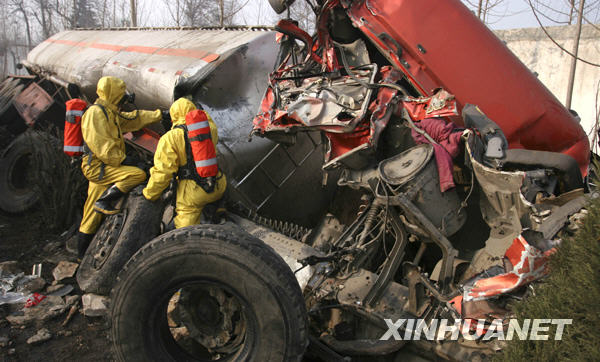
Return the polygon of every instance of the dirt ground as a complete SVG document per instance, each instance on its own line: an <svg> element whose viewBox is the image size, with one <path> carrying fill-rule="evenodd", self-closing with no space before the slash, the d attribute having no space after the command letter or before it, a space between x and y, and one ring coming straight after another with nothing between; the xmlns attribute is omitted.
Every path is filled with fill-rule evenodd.
<svg viewBox="0 0 600 362"><path fill-rule="evenodd" d="M0 338L8 337L8 345L0 347L0 361L63 361L68 360L113 361L109 339L109 323L104 317L87 317L81 314L81 303L79 310L65 327L61 326L67 314L66 312L51 320L45 322L38 320L27 326L11 326L6 317L10 315L19 315L23 305L0 305ZM34 264L42 262L42 276L49 286L53 280L52 271L61 260L76 262L76 258L65 250L67 234L53 235L41 231L40 216L35 214L26 216L14 216L0 213L0 262L15 260L24 274L30 274ZM30 345L25 342L41 328L47 328L52 335L52 339L37 345ZM72 284L75 288L69 295L82 295L74 279L60 284ZM44 294L43 289L39 294Z"/></svg>

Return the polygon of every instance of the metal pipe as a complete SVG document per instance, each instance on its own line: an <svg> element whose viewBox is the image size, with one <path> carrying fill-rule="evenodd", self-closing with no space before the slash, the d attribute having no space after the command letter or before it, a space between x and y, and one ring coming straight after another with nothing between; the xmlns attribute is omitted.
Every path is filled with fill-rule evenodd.
<svg viewBox="0 0 600 362"><path fill-rule="evenodd" d="M414 259L413 264L418 265L426 249L427 245L425 242L421 242L421 244L418 250Z"/></svg>
<svg viewBox="0 0 600 362"><path fill-rule="evenodd" d="M54 75L48 74L47 72L43 72L39 67L31 63L26 60L22 60L20 64L25 67L36 75L49 81L61 87L66 91L66 92L70 99L74 96L77 97L81 94L78 86L72 83L70 83Z"/></svg>
<svg viewBox="0 0 600 362"><path fill-rule="evenodd" d="M578 53L580 39L582 26L583 12L584 8L585 0L581 0L578 12L578 17L577 28L575 37L575 41L573 49L573 56L571 61L571 65L568 86L567 94L567 98L565 104L565 108L570 109L571 107L572 97L574 85L574 81L576 72L576 68Z"/></svg>

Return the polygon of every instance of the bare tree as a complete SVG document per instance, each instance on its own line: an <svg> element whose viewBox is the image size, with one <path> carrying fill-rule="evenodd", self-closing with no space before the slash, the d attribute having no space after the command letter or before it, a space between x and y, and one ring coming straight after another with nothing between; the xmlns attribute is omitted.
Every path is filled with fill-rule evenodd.
<svg viewBox="0 0 600 362"><path fill-rule="evenodd" d="M24 0L12 0L11 6L13 7L13 14L19 13L22 15L24 23L26 28L27 42L28 47L31 48L32 46L32 41L31 28L28 11Z"/></svg>
<svg viewBox="0 0 600 362"><path fill-rule="evenodd" d="M298 22L298 26L309 33L312 33L315 29L315 14L312 8L306 0L297 0L290 6L287 13L283 13L279 18L290 18Z"/></svg>
<svg viewBox="0 0 600 362"><path fill-rule="evenodd" d="M249 0L219 0L220 13L219 24L221 26L229 26L235 24L235 17L249 2Z"/></svg>
<svg viewBox="0 0 600 362"><path fill-rule="evenodd" d="M527 0L532 12L539 24L539 25L549 39L564 52L571 56L571 62L565 104L567 108L571 107L577 65L578 61L582 62L595 67L600 67L600 63L592 59L581 59L578 54L581 31L583 23L587 22L600 32L600 28L587 18L590 17L597 20L600 13L599 0L566 0L561 3L545 0ZM571 51L568 50L549 34L542 22L541 17L552 24L571 24L575 15L578 22L573 41L573 47Z"/></svg>
<svg viewBox="0 0 600 362"><path fill-rule="evenodd" d="M51 6L47 0L33 0L31 5L32 9L31 13L41 28L41 37L45 39L49 37L53 33L52 12Z"/></svg>
<svg viewBox="0 0 600 362"><path fill-rule="evenodd" d="M135 0L130 0L130 8L131 24L133 27L137 27L137 1Z"/></svg>
<svg viewBox="0 0 600 362"><path fill-rule="evenodd" d="M184 7L183 0L164 0L167 9L170 16L173 21L175 26L180 27L178 26L183 26L183 9Z"/></svg>
<svg viewBox="0 0 600 362"><path fill-rule="evenodd" d="M507 16L507 4L506 0L462 0L476 15L480 20L486 24L490 24L498 21L506 16Z"/></svg>
<svg viewBox="0 0 600 362"><path fill-rule="evenodd" d="M248 0L163 0L171 21L176 26L229 26L235 23L234 19L235 15L239 13L248 2Z"/></svg>
<svg viewBox="0 0 600 362"><path fill-rule="evenodd" d="M197 26L216 25L219 18L219 6L216 0L175 0L173 1L165 0L165 4L172 19L176 26Z"/></svg>

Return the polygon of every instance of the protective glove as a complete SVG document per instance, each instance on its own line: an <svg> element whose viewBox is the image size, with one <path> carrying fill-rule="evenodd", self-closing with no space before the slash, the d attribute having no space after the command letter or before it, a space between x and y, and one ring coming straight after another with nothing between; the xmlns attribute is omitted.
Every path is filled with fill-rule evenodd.
<svg viewBox="0 0 600 362"><path fill-rule="evenodd" d="M170 130L172 126L172 122L170 114L171 113L167 110L163 110L165 111L161 111L162 115L161 124L165 130L166 131Z"/></svg>

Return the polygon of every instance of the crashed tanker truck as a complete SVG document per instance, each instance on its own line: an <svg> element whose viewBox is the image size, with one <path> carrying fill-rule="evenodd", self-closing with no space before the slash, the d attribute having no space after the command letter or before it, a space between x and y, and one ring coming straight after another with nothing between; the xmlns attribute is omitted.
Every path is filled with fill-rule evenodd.
<svg viewBox="0 0 600 362"><path fill-rule="evenodd" d="M168 108L174 99L185 96L204 106L219 127L218 162L228 180L226 221L168 230L173 211L168 192L159 203L145 202L138 189L127 195L120 213L105 218L80 265L76 279L84 291L111 295L112 338L117 359L123 360L213 360L296 361L306 357L316 360L393 360L406 349L451 360L484 359L503 347L502 341L484 335L501 327L491 322L511 317L510 303L527 297L548 271L547 262L563 236L574 231L585 212L590 151L587 137L573 116L495 36L457 0L329 1L316 5L316 34L310 35L290 20L282 20L273 28L64 30L38 45L22 63L32 76L8 78L3 84L2 124L13 136L3 152L3 190L19 190L4 196L21 210L35 203L36 193L20 182L28 148L19 145L19 132L48 123L63 124L64 100L79 96L93 102L97 79L105 75L119 76L135 94L139 108ZM163 128L155 126L125 136L129 152L145 155L149 163ZM440 319L453 323L462 321L461 339L451 333L425 332L422 327ZM284 12L290 2L271 0L274 11ZM400 320L423 321L419 324L392 324ZM484 319L484 329L475 326Z"/></svg>

